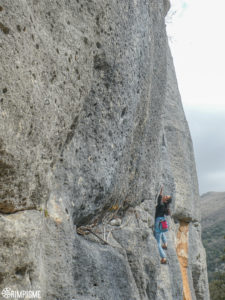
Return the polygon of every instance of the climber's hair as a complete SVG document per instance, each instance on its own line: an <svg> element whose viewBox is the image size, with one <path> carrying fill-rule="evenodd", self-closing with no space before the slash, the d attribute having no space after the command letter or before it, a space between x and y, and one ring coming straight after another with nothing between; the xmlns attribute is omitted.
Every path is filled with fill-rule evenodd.
<svg viewBox="0 0 225 300"><path fill-rule="evenodd" d="M166 202L169 204L172 202L172 197L170 196L166 196L167 198Z"/></svg>

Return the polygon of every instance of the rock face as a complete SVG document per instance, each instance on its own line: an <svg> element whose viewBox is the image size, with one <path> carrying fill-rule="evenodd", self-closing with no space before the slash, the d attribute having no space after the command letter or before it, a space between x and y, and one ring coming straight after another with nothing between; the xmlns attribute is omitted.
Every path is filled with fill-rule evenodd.
<svg viewBox="0 0 225 300"><path fill-rule="evenodd" d="M126 1L106 0L58 0L48 1L30 0L18 1L8 0L2 2L0 9L1 98L0 165L1 174L0 225L2 236L0 240L0 289L8 287L14 290L40 290L42 299L86 299L109 299L113 300L150 299L209 299L205 254L201 241L198 187L191 139L180 99L171 55L168 47L164 19L170 5L167 0L130 0ZM173 196L172 213L168 238L168 265L161 265L156 242L153 233L156 193L163 184L165 192ZM185 274L182 281L181 269L179 256L186 257ZM182 235L181 224L185 224L185 246L180 247Z"/></svg>

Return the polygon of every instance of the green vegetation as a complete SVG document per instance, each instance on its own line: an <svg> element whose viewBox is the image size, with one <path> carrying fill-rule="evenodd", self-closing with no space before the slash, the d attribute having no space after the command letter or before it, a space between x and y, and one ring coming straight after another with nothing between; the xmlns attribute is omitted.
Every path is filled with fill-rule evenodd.
<svg viewBox="0 0 225 300"><path fill-rule="evenodd" d="M211 300L224 300L225 298L225 273L224 271L214 272L213 271L215 268L210 260L210 257L216 262L218 270L220 266L225 260L225 249L220 247L214 252L213 249L215 248L211 249L208 249L209 254L212 256L208 257L207 260L209 264L208 265L208 269L211 268L210 274L211 278L210 285L209 283L210 296ZM219 254L222 253L221 257L214 257L214 254L217 255ZM224 242L225 236L223 236L222 241L223 242ZM212 244L212 242L209 242L208 245ZM214 233L217 233L217 229L216 232L214 229ZM221 226L219 228L222 230ZM219 237L219 239L221 235L220 233ZM214 248L217 244L217 242L215 246L214 244ZM214 228L217 227L216 225Z"/></svg>
<svg viewBox="0 0 225 300"><path fill-rule="evenodd" d="M221 259L224 254L224 242L225 230L224 221L220 221L220 222L214 224L214 225L207 228L203 230L202 235L203 244L206 250L207 258L207 262L208 272L209 282L210 282L216 278L217 274L217 273L221 268L222 264L222 260Z"/></svg>
<svg viewBox="0 0 225 300"><path fill-rule="evenodd" d="M49 214L46 208L44 211L44 213L45 217L49 217Z"/></svg>
<svg viewBox="0 0 225 300"><path fill-rule="evenodd" d="M225 272L219 272L214 275L215 279L212 281L211 282L209 286L210 292L210 296L211 300L224 300L225 298Z"/></svg>

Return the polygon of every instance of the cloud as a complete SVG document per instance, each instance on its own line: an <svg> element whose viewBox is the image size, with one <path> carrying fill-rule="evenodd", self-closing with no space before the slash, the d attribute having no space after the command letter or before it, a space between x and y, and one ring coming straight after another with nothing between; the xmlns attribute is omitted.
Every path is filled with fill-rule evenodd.
<svg viewBox="0 0 225 300"><path fill-rule="evenodd" d="M194 148L197 168L199 180L200 192L203 193L211 190L218 191L225 191L225 140L224 136L225 122L225 111L209 110L201 108L187 108L186 106L185 110L191 133L193 141Z"/></svg>
<svg viewBox="0 0 225 300"><path fill-rule="evenodd" d="M201 193L201 194L206 192L211 191L224 192L225 189L224 184L225 175L225 171L223 172L214 172L203 174L202 175L201 179L204 184L207 188L203 189Z"/></svg>
<svg viewBox="0 0 225 300"><path fill-rule="evenodd" d="M186 13L179 17L175 14L171 22L167 26L168 35L170 36L172 53L174 60L180 91L184 105L208 105L220 107L225 107L225 91L224 87L225 69L225 42L223 29L225 25L224 11L225 5L224 0L217 0L216 5L212 5L212 0L190 0L187 9L183 10L180 3L180 10ZM194 99L195 103L188 103ZM179 0L177 2L183 3ZM217 103L214 103L216 99Z"/></svg>
<svg viewBox="0 0 225 300"><path fill-rule="evenodd" d="M191 131L194 147L201 194L210 190L219 191L225 191L225 141L224 137L225 123L225 91L224 87L225 69L225 43L224 34L225 20L224 16L225 6L225 0L218 0L212 5L212 0L173 0L171 11L177 11L177 13L173 14L172 21L167 24L167 30L169 38L177 76L179 89L184 107Z"/></svg>

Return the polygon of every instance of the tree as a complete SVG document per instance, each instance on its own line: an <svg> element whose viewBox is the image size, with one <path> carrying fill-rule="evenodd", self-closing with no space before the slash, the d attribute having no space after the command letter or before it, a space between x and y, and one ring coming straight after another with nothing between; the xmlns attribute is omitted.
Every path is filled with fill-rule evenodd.
<svg viewBox="0 0 225 300"><path fill-rule="evenodd" d="M216 272L215 274L215 278L209 285L210 294L211 300L224 300L225 298L225 272ZM223 255L222 260L223 261L225 261L225 255ZM225 254L225 250L224 248L224 252ZM225 235L224 238L225 240Z"/></svg>

